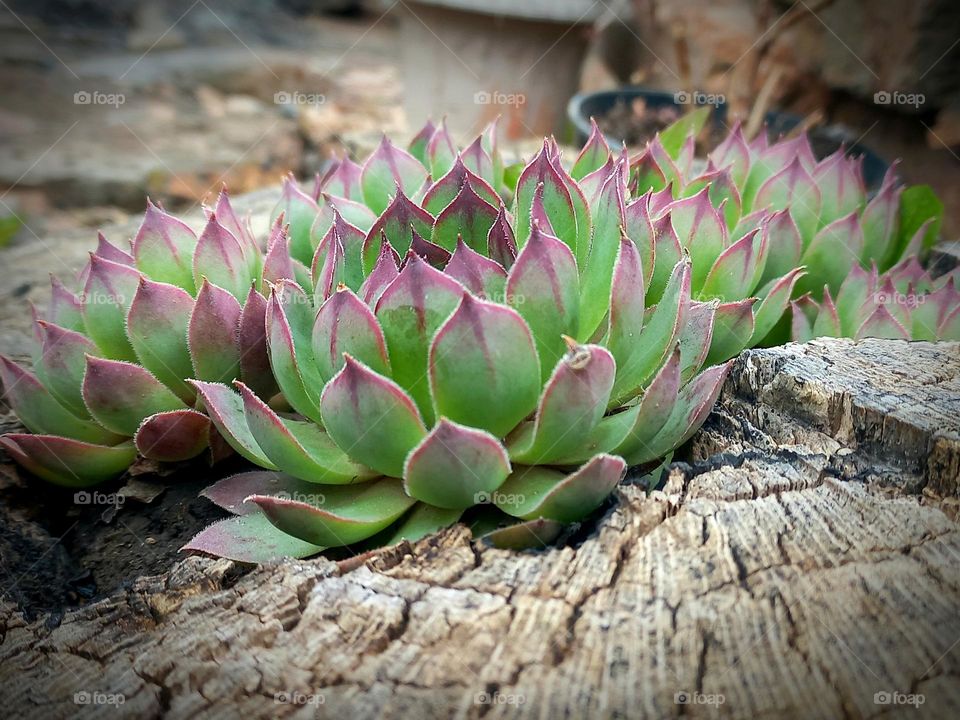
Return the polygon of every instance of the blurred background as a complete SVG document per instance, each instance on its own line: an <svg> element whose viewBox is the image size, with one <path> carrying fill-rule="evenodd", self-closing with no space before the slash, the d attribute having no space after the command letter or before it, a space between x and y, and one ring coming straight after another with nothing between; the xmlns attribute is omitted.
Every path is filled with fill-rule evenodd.
<svg viewBox="0 0 960 720"><path fill-rule="evenodd" d="M0 0L0 244L26 244L68 228L105 226L141 212L147 195L185 213L226 184L234 194L276 184L284 173L313 176L333 154L368 152L383 132L405 141L429 118L446 120L457 141L468 142L497 115L506 149L522 155L551 133L563 144L578 144L593 115L611 142L640 146L655 132L697 103L715 106L718 135L738 117L750 133L813 131L818 149L827 152L841 142L868 156L868 171L901 157L904 180L932 184L946 205L945 237L960 236L960 4L953 0L443 0L166 0Z"/></svg>

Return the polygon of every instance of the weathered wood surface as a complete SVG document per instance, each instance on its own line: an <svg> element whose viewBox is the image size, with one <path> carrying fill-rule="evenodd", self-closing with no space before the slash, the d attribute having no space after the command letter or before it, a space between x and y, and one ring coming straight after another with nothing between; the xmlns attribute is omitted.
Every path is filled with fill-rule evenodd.
<svg viewBox="0 0 960 720"><path fill-rule="evenodd" d="M622 487L616 504L579 546L517 554L473 545L463 527L339 567L328 560L288 562L243 573L229 562L188 557L166 576L140 579L130 590L64 617L62 623L25 622L11 605L0 606L0 709L19 717L67 717L596 718L707 716L750 718L960 717L960 534L956 521L960 448L960 344L826 341L746 353L738 360L716 411L691 445L689 463L676 463L663 490L647 495L635 484ZM119 707L80 701L108 702L117 693L125 699Z"/></svg>

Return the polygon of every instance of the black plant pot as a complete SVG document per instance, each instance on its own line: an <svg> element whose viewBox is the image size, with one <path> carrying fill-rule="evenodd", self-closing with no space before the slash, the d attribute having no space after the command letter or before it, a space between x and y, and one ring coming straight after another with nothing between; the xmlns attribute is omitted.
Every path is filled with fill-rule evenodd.
<svg viewBox="0 0 960 720"><path fill-rule="evenodd" d="M616 90L577 94L568 103L568 118L574 127L579 144L585 142L591 130L590 119L604 116L621 103L628 105L640 97L652 109L675 106L682 114L692 106L678 103L675 94L641 87L626 87ZM844 146L848 155L862 156L864 176L867 192L872 193L879 188L889 164L869 148L856 142L856 137L845 128L835 125L815 128L809 132L812 147L819 160ZM769 135L774 138L787 133L803 121L799 115L770 110L765 117ZM712 122L725 126L726 105L719 102L711 116ZM623 138L605 135L609 143L618 146L623 142Z"/></svg>

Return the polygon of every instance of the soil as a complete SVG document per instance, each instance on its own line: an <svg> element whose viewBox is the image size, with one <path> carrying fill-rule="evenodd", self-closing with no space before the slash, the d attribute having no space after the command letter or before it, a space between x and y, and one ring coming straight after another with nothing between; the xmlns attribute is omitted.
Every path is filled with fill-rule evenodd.
<svg viewBox="0 0 960 720"><path fill-rule="evenodd" d="M606 135L624 140L630 147L643 147L658 132L663 130L682 116L686 110L675 106L648 107L643 98L636 98L632 102L618 101L606 114L596 118L599 127ZM696 151L699 156L704 156L721 142L725 135L725 129L718 125L711 125L698 137Z"/></svg>
<svg viewBox="0 0 960 720"><path fill-rule="evenodd" d="M182 556L178 549L203 527L225 516L225 512L198 495L202 489L218 478L242 468L241 461L231 461L212 470L202 462L193 463L163 477L147 474L135 476L135 481L160 488L160 493L150 503L116 495L132 477L84 491L56 487L26 476L10 463L0 464L0 566L4 570L3 592L30 617L49 612L54 624L65 610L81 606L128 586L137 577L164 573Z"/></svg>

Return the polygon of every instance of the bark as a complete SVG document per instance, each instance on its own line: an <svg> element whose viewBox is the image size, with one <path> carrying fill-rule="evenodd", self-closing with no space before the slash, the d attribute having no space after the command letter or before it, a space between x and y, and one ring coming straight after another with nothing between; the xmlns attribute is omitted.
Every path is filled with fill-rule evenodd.
<svg viewBox="0 0 960 720"><path fill-rule="evenodd" d="M957 717L960 712L960 535L956 521L960 459L960 344L822 340L804 345L746 352L738 359L719 405L688 450L688 462L674 464L662 489L648 494L628 480L601 521L568 547L516 554L474 545L463 527L350 562L292 561L247 571L229 562L187 557L167 575L138 579L128 590L53 622L26 623L12 606L0 606L0 706L17 717L128 717L535 718L719 716L745 718ZM75 704L75 692L102 703L120 693L123 705Z"/></svg>

